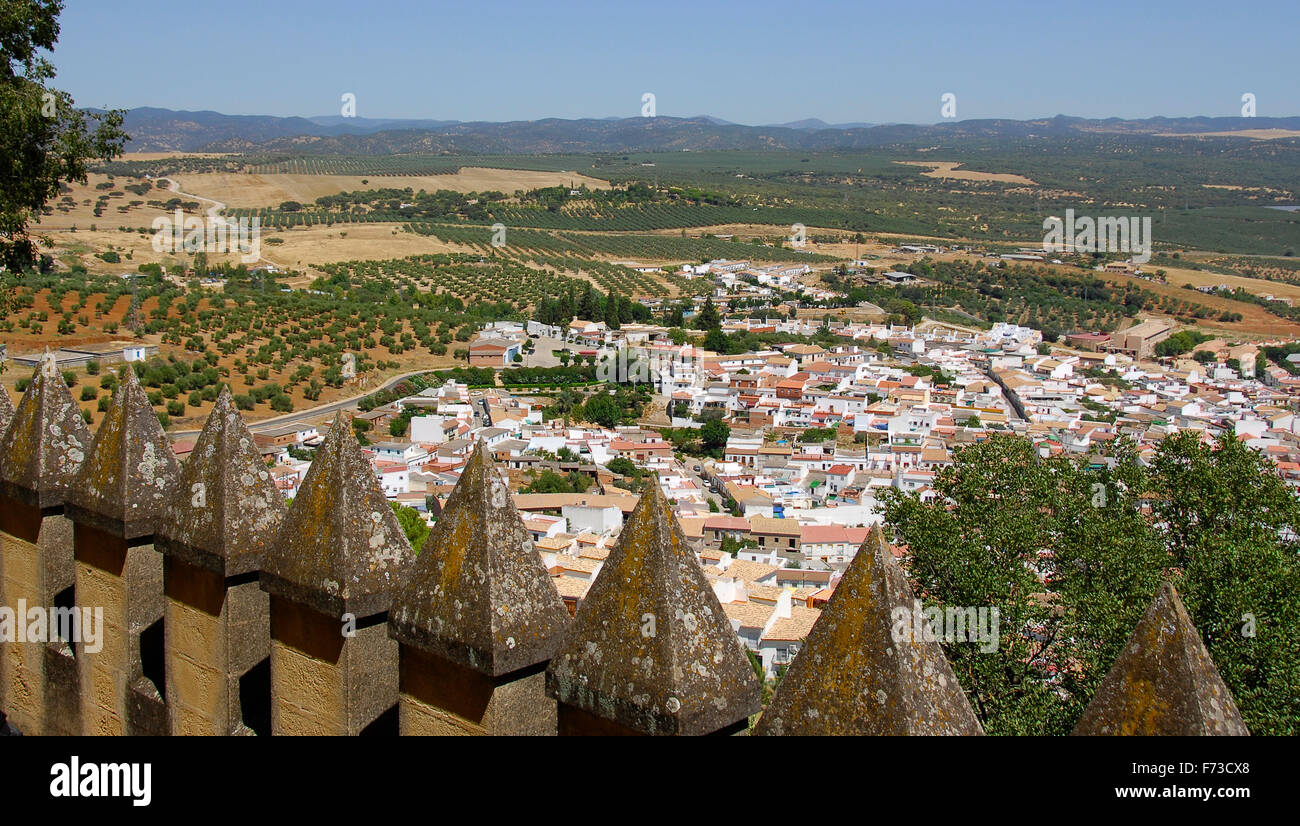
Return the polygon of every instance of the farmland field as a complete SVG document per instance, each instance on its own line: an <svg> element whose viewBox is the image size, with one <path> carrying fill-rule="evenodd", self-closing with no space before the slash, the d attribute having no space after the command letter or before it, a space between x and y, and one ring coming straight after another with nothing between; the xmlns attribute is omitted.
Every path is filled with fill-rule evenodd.
<svg viewBox="0 0 1300 826"><path fill-rule="evenodd" d="M222 172L174 175L182 190L217 200L234 207L272 207L286 201L310 202L320 197L341 192L366 189L373 182L376 187L437 190L444 189L465 192L496 190L507 192L553 186L586 186L593 189L609 187L606 181L575 173L448 166L439 172L426 171L418 175L407 174L382 176L362 170L352 174L325 174L306 172L260 172L244 173ZM282 166L292 168L293 164L285 162Z"/></svg>
<svg viewBox="0 0 1300 826"><path fill-rule="evenodd" d="M595 296L614 297L621 315L643 319L658 302L681 302L711 290L707 281L679 278L678 266L717 258L810 265L806 285L851 287L862 308L909 300L936 319L1010 320L1057 330L1116 329L1141 313L1220 335L1270 337L1300 333L1300 311L1262 296L1300 300L1300 214L1265 207L1295 203L1300 185L1300 141L1284 137L1269 141L1167 140L1160 165L1133 154L1155 139L1100 135L1059 141L970 139L961 147L899 145L852 152L675 152L574 155L267 155L155 153L125 157L95 169L85 184L66 185L39 221L54 272L21 282L7 276L22 305L0 331L13 354L57 342L99 342L134 337L159 346L167 369L150 375L158 410L177 428L196 421L210 406L212 372L231 383L248 415L257 419L351 395L401 371L463 365L466 345L485 320L545 316L556 322ZM1152 216L1155 256L1142 277L1092 272L1096 260L996 269L980 254L1042 243L1042 218L1069 208L1084 213ZM275 273L250 274L233 255L158 252L150 225L157 217L203 216L212 203L220 202L225 218L260 218L262 259ZM864 257L874 270L910 269L928 280L905 288L855 287L832 270ZM100 415L99 379L81 375L77 394L91 418ZM908 241L948 247L929 257L897 251ZM859 312L853 301L833 307L810 303L798 313ZM338 368L344 352L358 359L358 377L345 380ZM807 246L795 250L789 239L795 223L807 227ZM504 246L493 245L495 224L505 225ZM766 311L752 298L735 311ZM1220 287L1230 291L1205 294L1190 287Z"/></svg>
<svg viewBox="0 0 1300 826"><path fill-rule="evenodd" d="M367 261L325 265L326 275L304 289L287 289L278 281L231 268L218 291L194 281L178 284L154 266L132 282L111 276L72 273L6 279L18 307L0 325L0 338L14 354L37 351L55 341L59 347L137 338L160 347L157 376L142 377L158 411L179 428L202 420L215 400L217 381L226 381L251 419L262 418L361 393L396 373L464 364L463 350L483 321L510 316L569 288L585 290L589 282L503 259L484 263L467 256L428 255L392 261ZM88 416L96 421L104 412L111 379L106 368L94 374L74 370L77 396ZM14 395L28 374L11 369L2 376ZM344 373L345 356L351 356L355 379Z"/></svg>

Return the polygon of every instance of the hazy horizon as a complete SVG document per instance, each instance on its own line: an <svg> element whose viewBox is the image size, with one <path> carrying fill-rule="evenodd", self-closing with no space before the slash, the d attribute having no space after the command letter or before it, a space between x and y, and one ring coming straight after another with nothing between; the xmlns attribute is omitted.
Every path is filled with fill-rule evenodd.
<svg viewBox="0 0 1300 826"><path fill-rule="evenodd" d="M1157 114L1144 117L1122 118L1114 116L1082 116L1063 112L1050 115L1019 117L990 116L986 118L958 118L951 121L935 120L921 122L891 121L842 124L814 115L777 122L773 121L748 123L728 121L724 124L757 128L772 127L784 127L789 124L818 120L823 121L827 128L867 128L881 126L932 126L944 123L985 120L1045 121L1060 117L1090 120L1146 120L1163 119L1172 120L1202 118L1239 118L1241 114ZM580 115L572 117L544 116L533 118L511 117L472 120L450 116L445 117L437 115L397 116L371 115L348 119L358 123L394 121L434 121L464 124L482 123L499 124L519 122L533 122L550 119L567 120L614 120L635 118L639 115ZM127 110L152 109L194 113L211 112L224 116L249 117L299 118L314 121L328 119L344 120L336 113L304 115L261 112L227 112L209 108L174 108L145 103L137 106L121 106L107 107ZM684 119L711 118L720 121L724 120L708 113L689 115L667 114L660 113L661 117ZM1260 119L1269 118L1283 119L1300 117L1299 112L1292 114L1260 115Z"/></svg>

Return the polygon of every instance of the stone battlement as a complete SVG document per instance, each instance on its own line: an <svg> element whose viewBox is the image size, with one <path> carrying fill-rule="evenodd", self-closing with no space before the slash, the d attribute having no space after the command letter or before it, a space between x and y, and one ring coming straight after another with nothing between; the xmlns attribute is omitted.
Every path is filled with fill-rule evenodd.
<svg viewBox="0 0 1300 826"><path fill-rule="evenodd" d="M97 433L90 434L52 358L44 359L16 410L0 391L0 606L23 634L0 634L0 720L30 735L557 734L984 734L979 721L934 635L891 636L894 610L915 604L908 584L877 526L857 555L761 717L761 686L660 487L649 485L575 617L567 611L487 450L476 449L422 550L412 549L357 444L347 414L337 416L296 497L286 505L225 389L185 464L177 462L135 373L128 370ZM1075 730L1077 734L1247 734L1241 716L1172 586L1163 586Z"/></svg>

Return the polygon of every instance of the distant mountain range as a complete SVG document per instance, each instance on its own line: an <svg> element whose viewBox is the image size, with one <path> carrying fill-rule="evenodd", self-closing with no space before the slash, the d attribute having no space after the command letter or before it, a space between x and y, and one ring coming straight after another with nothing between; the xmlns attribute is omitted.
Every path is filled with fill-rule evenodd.
<svg viewBox="0 0 1300 826"><path fill-rule="evenodd" d="M966 120L929 125L848 123L830 124L816 118L764 126L746 126L703 115L689 118L670 117L478 122L435 120L347 118L339 116L295 117L228 115L210 111L189 112L146 107L128 111L124 127L132 139L127 151L240 152L279 152L364 155L419 153L525 154L658 151L752 150L763 149L812 150L858 149L931 138L1057 136L1104 133L1136 135L1180 135L1247 130L1280 129L1300 131L1300 118L1229 117L1155 118L1140 120L1086 119L1063 116L1034 120Z"/></svg>
<svg viewBox="0 0 1300 826"><path fill-rule="evenodd" d="M825 129L842 129L867 128L875 125L867 122L856 122L836 124L831 124L817 118L810 118L801 120L777 124L765 124L764 129L773 127L808 130ZM692 119L706 121L716 125L725 125L730 126L741 125L708 115L700 115Z"/></svg>

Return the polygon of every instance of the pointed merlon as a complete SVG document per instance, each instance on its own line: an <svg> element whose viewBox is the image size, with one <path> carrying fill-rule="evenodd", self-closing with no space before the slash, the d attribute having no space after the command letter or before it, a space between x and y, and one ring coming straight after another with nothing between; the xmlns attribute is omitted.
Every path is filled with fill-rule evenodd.
<svg viewBox="0 0 1300 826"><path fill-rule="evenodd" d="M938 642L926 633L926 621L900 567L891 556L880 528L877 524L850 565L756 726L755 735L980 735L984 733Z"/></svg>
<svg viewBox="0 0 1300 826"><path fill-rule="evenodd" d="M1073 733L1077 735L1245 735L1250 734L1228 688L1224 683L1174 587L1166 581L1136 627L1117 660L1095 693Z"/></svg>
<svg viewBox="0 0 1300 826"><path fill-rule="evenodd" d="M397 598L389 616L392 638L494 677L551 660L571 619L513 502L510 491L480 441L414 565L410 581Z"/></svg>
<svg viewBox="0 0 1300 826"><path fill-rule="evenodd" d="M126 369L126 379L119 384L68 497L69 514L74 520L92 525L111 534L131 539L154 535L159 518L179 483L179 462L133 369Z"/></svg>
<svg viewBox="0 0 1300 826"><path fill-rule="evenodd" d="M0 438L0 493L31 506L45 508L62 506L90 449L92 436L53 358L47 356L37 367L7 429Z"/></svg>
<svg viewBox="0 0 1300 826"><path fill-rule="evenodd" d="M231 577L259 570L266 552L272 547L288 509L265 464L253 438L238 413L228 388L224 386L186 463L182 466L179 487L161 515L154 544L164 553L173 554L197 566Z"/></svg>
<svg viewBox="0 0 1300 826"><path fill-rule="evenodd" d="M274 544L266 556L261 576L263 589L337 619L348 613L359 619L387 612L398 588L403 584L414 554L353 433L350 417L340 412L335 419L286 515Z"/></svg>
<svg viewBox="0 0 1300 826"><path fill-rule="evenodd" d="M547 693L562 703L630 730L649 734L690 735L715 733L744 722L760 708L760 684L659 485L650 484L624 527L619 539L581 605L567 639L547 670Z"/></svg>

